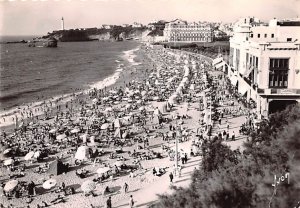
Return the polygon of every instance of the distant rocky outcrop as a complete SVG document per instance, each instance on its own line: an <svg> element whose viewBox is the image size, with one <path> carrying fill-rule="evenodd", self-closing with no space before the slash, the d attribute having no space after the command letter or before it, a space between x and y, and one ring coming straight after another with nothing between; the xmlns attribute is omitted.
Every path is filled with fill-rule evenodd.
<svg viewBox="0 0 300 208"><path fill-rule="evenodd" d="M33 41L28 41L28 46L31 47L46 47L53 48L57 47L57 42L58 42L55 38L51 37L49 38L40 38L32 40Z"/></svg>
<svg viewBox="0 0 300 208"><path fill-rule="evenodd" d="M64 42L83 41L104 40L117 41L121 40L130 39L140 38L142 37L144 32L149 30L145 27L135 28L131 26L126 27L118 26L114 26L110 28L112 29L98 28L77 29L65 30L54 31L50 33L49 32L46 36L40 37L44 39L53 38L54 38L59 41Z"/></svg>

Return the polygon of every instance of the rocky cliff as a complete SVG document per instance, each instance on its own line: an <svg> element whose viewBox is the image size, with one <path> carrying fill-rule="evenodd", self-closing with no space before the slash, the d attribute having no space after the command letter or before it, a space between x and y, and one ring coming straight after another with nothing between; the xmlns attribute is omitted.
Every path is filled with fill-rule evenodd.
<svg viewBox="0 0 300 208"><path fill-rule="evenodd" d="M44 38L54 38L59 41L65 42L78 41L82 41L103 40L113 40L132 39L137 38L141 39L144 34L150 32L147 28L143 27L139 28L134 28L130 26L128 27L115 26L110 29L106 29L102 28L101 29L97 28L78 29L64 30L54 31L45 36L41 37Z"/></svg>

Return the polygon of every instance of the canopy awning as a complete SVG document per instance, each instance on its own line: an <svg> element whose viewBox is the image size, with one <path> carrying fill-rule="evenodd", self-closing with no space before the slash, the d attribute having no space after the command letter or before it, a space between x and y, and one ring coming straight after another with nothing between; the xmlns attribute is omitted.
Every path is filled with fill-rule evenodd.
<svg viewBox="0 0 300 208"><path fill-rule="evenodd" d="M224 66L225 64L225 62L223 61L215 65L215 69L216 67L217 69Z"/></svg>
<svg viewBox="0 0 300 208"><path fill-rule="evenodd" d="M223 57L219 57L215 59L214 59L212 63L214 65L215 65L223 61Z"/></svg>

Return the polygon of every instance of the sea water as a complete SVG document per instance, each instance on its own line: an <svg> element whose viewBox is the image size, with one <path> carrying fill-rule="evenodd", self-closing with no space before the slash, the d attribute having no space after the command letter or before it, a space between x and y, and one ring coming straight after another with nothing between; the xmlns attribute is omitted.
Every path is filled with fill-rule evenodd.
<svg viewBox="0 0 300 208"><path fill-rule="evenodd" d="M134 56L132 52L139 46L138 42L131 41L117 42L103 42L93 41L91 42L59 42L57 48L36 48L28 47L27 44L1 44L0 77L0 110L2 114L23 105L30 103L37 103L58 96L64 95L89 89L92 87L101 88L114 83L122 70L120 66L124 65L126 58L129 63L134 64L132 60Z"/></svg>

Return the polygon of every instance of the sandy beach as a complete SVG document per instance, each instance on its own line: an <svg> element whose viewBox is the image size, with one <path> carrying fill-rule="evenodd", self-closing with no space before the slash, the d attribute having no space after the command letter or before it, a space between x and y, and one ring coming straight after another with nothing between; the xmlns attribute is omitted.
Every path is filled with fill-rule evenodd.
<svg viewBox="0 0 300 208"><path fill-rule="evenodd" d="M35 112L33 118L25 119L22 123L18 123L17 128L9 121L2 123L1 148L1 164L0 181L4 191L0 199L0 203L6 207L10 205L14 207L80 207L105 207L108 197L112 197L113 207L125 207L130 195L134 195L139 202L139 207L145 207L156 200L157 194L170 192L169 173L175 174L174 184L181 186L187 186L191 175L194 169L199 167L201 159L201 148L202 139L209 139L213 125L212 115L205 92L209 92L209 80L212 67L208 60L196 54L187 53L165 49L151 49L144 46L126 55L131 66L116 71L114 75L95 85L95 89L76 94L70 95L60 101L53 100L41 106L29 106L29 110ZM59 162L67 166L66 172L58 175L58 169L64 169L57 166L56 175L51 172L53 165ZM31 181L34 182L34 195L27 190ZM45 189L45 185L50 179L54 183L53 187ZM176 169L176 140L178 153L178 169ZM15 183L14 187L8 187L7 183ZM128 186L128 191L124 191L125 182ZM147 192L152 194L142 199ZM38 112L37 108L48 108ZM84 186L85 182L89 187ZM47 115L42 114L47 111ZM70 189L73 193L69 194Z"/></svg>

